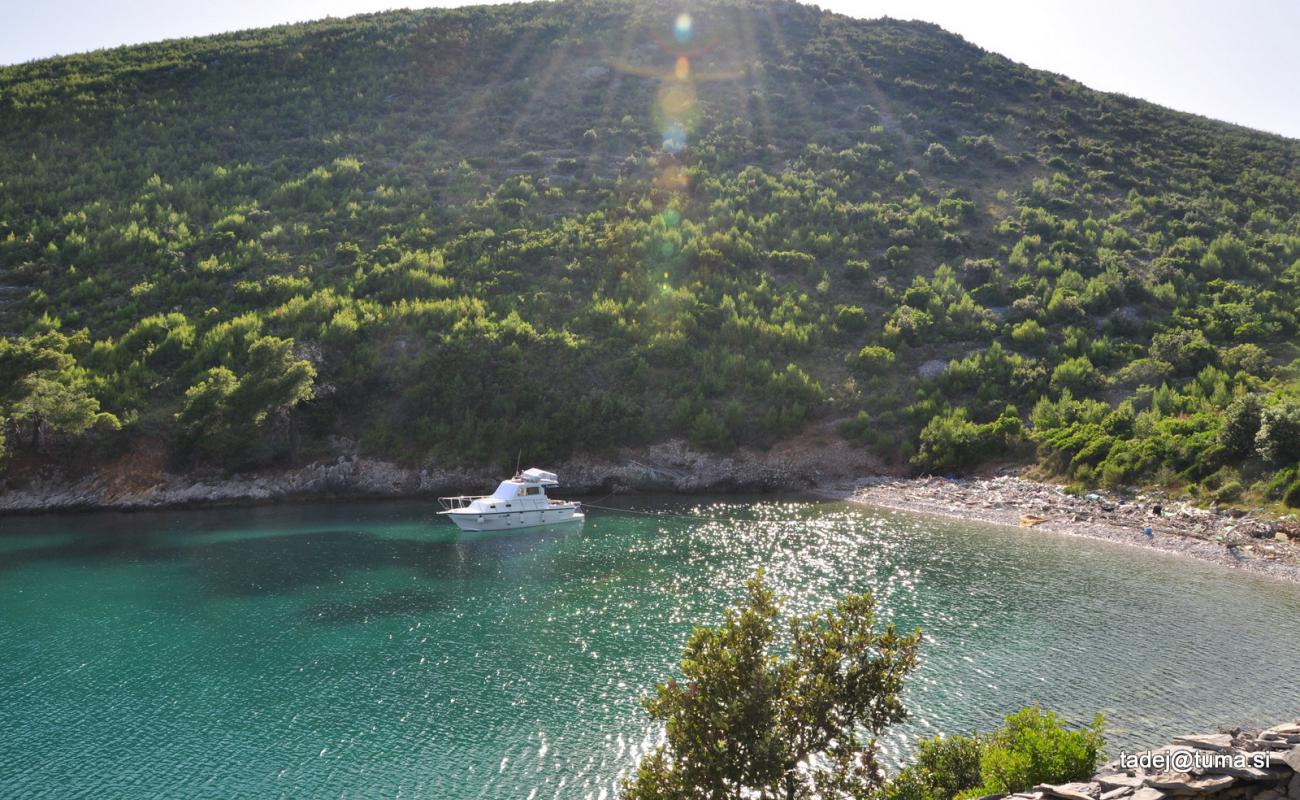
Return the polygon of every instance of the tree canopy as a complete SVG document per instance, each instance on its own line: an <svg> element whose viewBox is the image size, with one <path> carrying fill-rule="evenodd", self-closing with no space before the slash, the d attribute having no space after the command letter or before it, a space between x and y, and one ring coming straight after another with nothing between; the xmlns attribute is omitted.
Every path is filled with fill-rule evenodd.
<svg viewBox="0 0 1300 800"><path fill-rule="evenodd" d="M898 634L891 623L876 631L875 603L870 594L847 595L832 608L787 620L788 656L777 655L779 602L760 574L746 583L746 597L715 627L697 627L686 645L681 663L682 680L664 681L645 705L652 718L666 724L666 742L644 757L635 776L623 787L626 800L676 800L759 796L792 800L815 797L867 797L884 782L875 759L875 736L907 715L899 697L905 676L915 668L920 633Z"/></svg>
<svg viewBox="0 0 1300 800"><path fill-rule="evenodd" d="M1025 436L1001 436L992 457L1033 460L1080 483L1171 482L1211 496L1234 484L1275 500L1287 495L1297 467L1290 449L1223 447L1220 435L1228 404L1253 394L1271 430L1287 431L1287 406L1300 396L1300 143L1092 90L1066 78L1025 68L925 23L852 19L783 0L708 0L692 9L691 37L672 38L677 9L629 0L565 0L555 3L385 13L123 48L0 68L0 330L14 348L57 332L71 361L30 381L29 408L4 407L9 447L44 452L43 429L82 438L84 463L144 434L169 444L177 458L226 462L233 432L251 425L270 446L244 463L322 456L346 438L377 457L446 463L555 458L682 436L710 450L772 446L818 420L869 420L870 436L857 439L904 469L974 469L986 461L969 428L996 424L1010 403L1020 411ZM258 341L274 367L249 363Z"/></svg>

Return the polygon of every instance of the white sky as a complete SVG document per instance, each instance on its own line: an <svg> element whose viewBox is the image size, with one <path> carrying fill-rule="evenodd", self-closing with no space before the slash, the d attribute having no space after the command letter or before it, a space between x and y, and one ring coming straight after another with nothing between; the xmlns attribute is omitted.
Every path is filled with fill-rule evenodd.
<svg viewBox="0 0 1300 800"><path fill-rule="evenodd" d="M1068 75L1094 88L1120 92L1179 109L1300 138L1300 0L1073 0L823 0L822 7L859 17L889 17L932 21L976 44L1034 67ZM175 0L0 0L0 65L126 44L405 7L463 5L453 0L439 2L390 0ZM684 10L690 10L690 0L672 0Z"/></svg>

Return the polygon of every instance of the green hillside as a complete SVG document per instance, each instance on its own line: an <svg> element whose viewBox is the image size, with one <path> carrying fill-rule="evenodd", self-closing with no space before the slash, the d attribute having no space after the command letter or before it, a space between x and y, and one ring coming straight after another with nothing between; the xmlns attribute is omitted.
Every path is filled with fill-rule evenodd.
<svg viewBox="0 0 1300 800"><path fill-rule="evenodd" d="M1300 142L1163 109L1020 66L926 23L855 20L787 2L709 2L684 19L655 3L584 0L440 11L397 12L105 51L0 68L0 389L10 473L47 461L93 465L151 443L177 465L268 466L330 455L343 436L377 457L448 464L546 460L682 436L709 450L769 446L825 421L903 469L956 472L993 460L1041 461L1046 470L1088 484L1164 483L1225 500L1257 494L1300 502L1300 346Z"/></svg>

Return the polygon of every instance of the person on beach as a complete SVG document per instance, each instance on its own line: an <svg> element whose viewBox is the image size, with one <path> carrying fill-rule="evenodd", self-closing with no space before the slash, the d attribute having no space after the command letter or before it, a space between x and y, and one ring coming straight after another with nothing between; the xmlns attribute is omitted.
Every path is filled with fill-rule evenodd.
<svg viewBox="0 0 1300 800"><path fill-rule="evenodd" d="M1152 527L1148 525L1143 528L1143 534L1146 539L1149 543L1153 542L1153 531Z"/></svg>

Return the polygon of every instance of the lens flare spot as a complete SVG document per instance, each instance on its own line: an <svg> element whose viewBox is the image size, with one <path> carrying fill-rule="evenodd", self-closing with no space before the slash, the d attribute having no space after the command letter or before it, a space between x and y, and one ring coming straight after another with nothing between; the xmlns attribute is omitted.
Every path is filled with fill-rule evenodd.
<svg viewBox="0 0 1300 800"><path fill-rule="evenodd" d="M661 213L661 219L666 227L676 227L680 221L680 214L676 209L668 208Z"/></svg>
<svg viewBox="0 0 1300 800"><path fill-rule="evenodd" d="M683 81L688 79L690 75L690 69L689 58L685 55L679 55L676 61L674 73L676 78Z"/></svg>
<svg viewBox="0 0 1300 800"><path fill-rule="evenodd" d="M679 83L674 82L664 87L659 94L659 102L664 113L677 117L684 117L694 109L696 97L693 85L685 82Z"/></svg>
<svg viewBox="0 0 1300 800"><path fill-rule="evenodd" d="M661 256L666 258L672 256L675 250L674 245L670 242L666 241L661 243L660 250ZM668 278L667 273L665 273L665 278Z"/></svg>
<svg viewBox="0 0 1300 800"><path fill-rule="evenodd" d="M687 177L683 170L678 166L674 165L670 165L663 170L656 180L656 187L663 190L672 191L681 191L687 188ZM683 137L682 143L684 147L685 142Z"/></svg>
<svg viewBox="0 0 1300 800"><path fill-rule="evenodd" d="M686 133L684 127L679 124L674 124L669 126L663 131L662 146L664 151L674 154L678 153L684 149L686 145Z"/></svg>
<svg viewBox="0 0 1300 800"><path fill-rule="evenodd" d="M693 32L693 22L689 13L680 13L677 17L674 23L673 30L675 39L680 43L686 43L692 38Z"/></svg>

